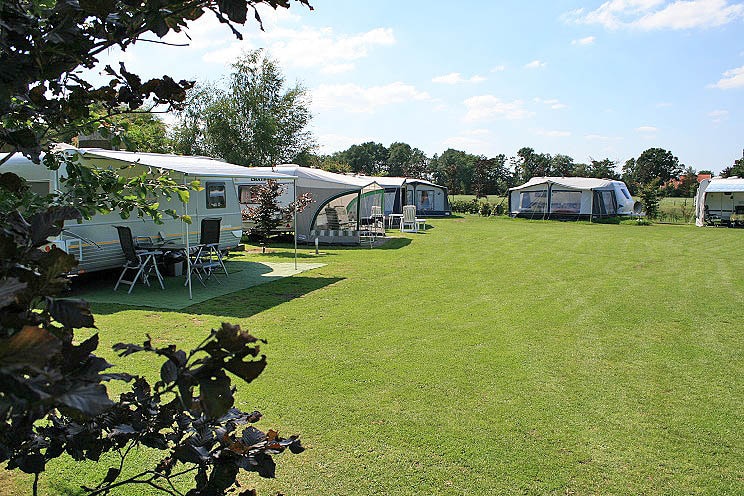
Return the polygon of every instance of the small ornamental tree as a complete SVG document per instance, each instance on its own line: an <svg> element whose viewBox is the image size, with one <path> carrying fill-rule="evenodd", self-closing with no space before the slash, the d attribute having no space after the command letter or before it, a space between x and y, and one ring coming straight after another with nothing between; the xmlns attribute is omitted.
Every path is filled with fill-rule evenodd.
<svg viewBox="0 0 744 496"><path fill-rule="evenodd" d="M659 187L659 180L654 180L641 188L639 192L639 196L646 212L646 216L650 219L654 219L658 217L659 211L660 196Z"/></svg>
<svg viewBox="0 0 744 496"><path fill-rule="evenodd" d="M243 212L243 219L255 223L250 232L257 234L265 245L272 234L276 232L282 224L292 221L295 210L299 213L314 201L309 193L305 193L285 207L279 206L279 198L286 191L286 186L275 180L268 180L266 184L257 186L254 195L256 206L247 208Z"/></svg>

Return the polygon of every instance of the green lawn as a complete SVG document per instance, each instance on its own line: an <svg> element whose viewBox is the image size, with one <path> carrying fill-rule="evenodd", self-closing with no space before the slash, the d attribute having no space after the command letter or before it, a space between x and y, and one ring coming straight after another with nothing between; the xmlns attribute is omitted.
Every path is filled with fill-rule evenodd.
<svg viewBox="0 0 744 496"><path fill-rule="evenodd" d="M240 408L264 412L260 427L276 427L284 435L300 433L308 451L278 457L278 479L263 482L249 475L244 481L264 494L310 495L417 494L743 494L744 490L744 273L741 269L742 230L660 225L646 226L532 221L467 216L431 221L432 230L390 241L385 249L325 249L319 258L302 248L303 260L327 263L322 268L205 302L178 312L98 304L94 306L104 350L119 340L137 340L149 332L160 344L175 341L184 346L199 341L209 327L229 320L268 340L269 368L256 382L240 389ZM45 494L75 494L74 488L109 465L55 463L41 482ZM125 359L141 372L157 376L158 365L133 357ZM284 249L247 258L268 261L287 260ZM139 486L121 494L151 494Z"/></svg>

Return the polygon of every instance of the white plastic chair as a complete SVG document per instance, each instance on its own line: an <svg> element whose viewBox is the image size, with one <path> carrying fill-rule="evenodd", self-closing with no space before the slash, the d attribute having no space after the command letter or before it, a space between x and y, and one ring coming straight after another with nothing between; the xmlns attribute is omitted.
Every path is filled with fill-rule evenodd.
<svg viewBox="0 0 744 496"><path fill-rule="evenodd" d="M400 224L400 228L401 232L418 232L418 225L416 217L416 207L413 205L406 205L402 207L402 211L403 217Z"/></svg>

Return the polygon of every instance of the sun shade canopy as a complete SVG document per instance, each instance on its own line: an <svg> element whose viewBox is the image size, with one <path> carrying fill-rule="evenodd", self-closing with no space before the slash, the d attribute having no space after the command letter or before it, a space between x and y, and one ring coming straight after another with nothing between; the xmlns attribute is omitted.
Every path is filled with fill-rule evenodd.
<svg viewBox="0 0 744 496"><path fill-rule="evenodd" d="M252 168L231 164L211 158L198 156L186 156L166 154L131 152L89 148L78 149L82 156L89 159L109 159L129 163L137 163L147 166L179 172L190 176L243 177L292 180L296 178L291 175L278 173L262 168Z"/></svg>

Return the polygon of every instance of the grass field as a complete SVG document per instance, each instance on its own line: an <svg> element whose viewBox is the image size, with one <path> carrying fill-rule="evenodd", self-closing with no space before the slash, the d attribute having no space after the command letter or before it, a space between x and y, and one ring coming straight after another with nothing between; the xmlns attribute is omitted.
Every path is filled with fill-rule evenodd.
<svg viewBox="0 0 744 496"><path fill-rule="evenodd" d="M266 481L250 476L242 480L263 494L311 495L518 494L744 494L744 273L741 269L742 230L660 225L646 226L531 221L467 216L432 221L430 230L389 241L384 250L324 248L320 257L301 249L302 260L326 263L325 267L267 285L258 286L178 311L157 311L112 305L93 305L104 351L119 340L137 341L148 332L161 344L174 341L185 347L200 340L208 328L229 320L267 339L268 369L255 383L239 388L240 408L264 412L260 426L302 436L307 452L278 456L278 479ZM107 463L77 465L67 461L55 462L42 480L43 494L76 494L76 487L107 471ZM29 494L27 479L2 477L0 484L11 494ZM159 365L134 357L127 358L128 367L156 377ZM252 260L285 261L289 251L276 248L273 253L244 255ZM137 487L121 494L151 494Z"/></svg>

